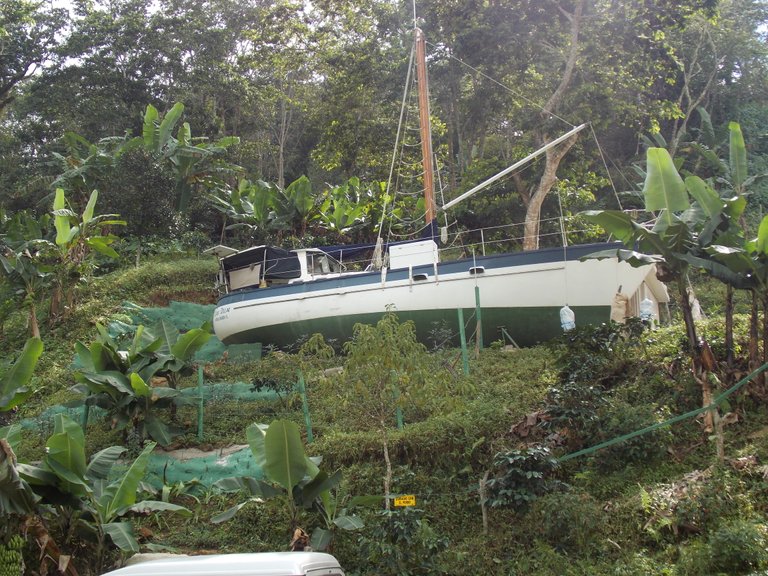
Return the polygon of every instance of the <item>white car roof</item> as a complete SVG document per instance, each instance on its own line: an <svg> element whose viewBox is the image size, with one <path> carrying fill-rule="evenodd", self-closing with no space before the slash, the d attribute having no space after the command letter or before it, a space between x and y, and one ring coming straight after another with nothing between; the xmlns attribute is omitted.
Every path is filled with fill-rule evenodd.
<svg viewBox="0 0 768 576"><path fill-rule="evenodd" d="M267 553L252 553L187 556L142 562L104 574L104 576L305 576L332 576L344 574L337 560L332 555L316 552L271 552Z"/></svg>

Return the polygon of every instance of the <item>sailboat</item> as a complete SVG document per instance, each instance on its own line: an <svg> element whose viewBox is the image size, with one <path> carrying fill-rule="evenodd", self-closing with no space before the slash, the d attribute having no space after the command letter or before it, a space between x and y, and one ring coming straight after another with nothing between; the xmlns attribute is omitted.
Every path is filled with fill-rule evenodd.
<svg viewBox="0 0 768 576"><path fill-rule="evenodd" d="M208 251L219 258L218 288L222 291L213 316L214 332L226 344L259 343L284 347L317 332L329 339L346 340L352 335L355 323L376 323L386 311L394 311L401 320L414 320L418 338L427 343L439 333L460 334L460 321L470 325L477 342L504 341L521 347L547 341L575 325L609 322L612 306L618 295L627 315L639 315L640 309L657 318L669 298L665 286L656 277L654 264L634 268L616 258L583 259L595 253L620 249L620 244L565 245L561 247L489 255L482 244L466 257L445 261L437 234L415 240L377 244L371 265L362 270L352 270L349 263L370 246L343 246L289 250L263 245L238 251L221 245ZM427 230L433 231L436 214L426 76L425 35L417 28L415 46ZM441 207L443 212L581 131L581 125Z"/></svg>

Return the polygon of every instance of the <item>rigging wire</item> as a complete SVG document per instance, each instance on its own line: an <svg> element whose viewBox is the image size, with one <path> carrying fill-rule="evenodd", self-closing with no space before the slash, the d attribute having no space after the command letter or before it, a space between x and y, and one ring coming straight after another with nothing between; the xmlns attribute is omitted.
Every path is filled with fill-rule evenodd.
<svg viewBox="0 0 768 576"><path fill-rule="evenodd" d="M624 211L623 210L622 204L620 199L614 182L612 178L601 146L594 129L593 125L590 123L589 125L592 136L595 142L607 176L620 210Z"/></svg>
<svg viewBox="0 0 768 576"><path fill-rule="evenodd" d="M387 201L390 192L400 139L402 132L407 100L412 73L413 61L415 54L415 46L412 45L409 60L408 69L402 101L396 138L390 170L385 193L385 201L382 207L382 216L380 221L377 239L377 245L381 242L382 232L384 225L384 219L386 215L387 205ZM414 1L414 20L415 18L415 0Z"/></svg>
<svg viewBox="0 0 768 576"><path fill-rule="evenodd" d="M545 108L541 105L533 101L516 91L478 69L456 57L451 54L448 54L448 58L452 59L488 80L514 95L524 101L531 106L536 108L554 118L558 119L572 128L576 126L555 113ZM432 48L439 48L437 45L427 42Z"/></svg>

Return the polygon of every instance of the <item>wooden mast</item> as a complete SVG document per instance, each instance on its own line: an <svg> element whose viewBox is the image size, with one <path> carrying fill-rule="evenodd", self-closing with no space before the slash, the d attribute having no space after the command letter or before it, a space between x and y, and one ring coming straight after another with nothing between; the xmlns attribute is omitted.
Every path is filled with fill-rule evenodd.
<svg viewBox="0 0 768 576"><path fill-rule="evenodd" d="M426 222L429 226L434 219L436 210L434 195L434 187L430 117L426 62L426 41L422 30L417 27L415 31L416 53L416 66L420 123L420 128L425 205L426 209Z"/></svg>

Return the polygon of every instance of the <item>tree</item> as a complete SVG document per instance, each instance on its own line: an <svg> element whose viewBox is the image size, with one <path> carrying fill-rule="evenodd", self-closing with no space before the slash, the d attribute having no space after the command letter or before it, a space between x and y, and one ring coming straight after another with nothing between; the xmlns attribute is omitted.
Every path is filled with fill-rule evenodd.
<svg viewBox="0 0 768 576"><path fill-rule="evenodd" d="M398 409L418 399L426 378L425 347L416 340L414 323L410 322L400 323L395 313L390 311L386 313L376 325L355 324L353 338L344 345L347 359L343 378L338 381L337 392L340 396L342 409L353 419L356 427L376 430L379 434L385 466L383 485L387 509L389 509L392 479L392 465L390 453L389 436Z"/></svg>
<svg viewBox="0 0 768 576"><path fill-rule="evenodd" d="M57 37L68 23L68 14L65 9L47 7L43 4L25 0L6 0L0 7L0 118L5 109L13 102L17 95L18 88L22 83L30 78L44 66L47 60L54 58L54 51L59 41Z"/></svg>

